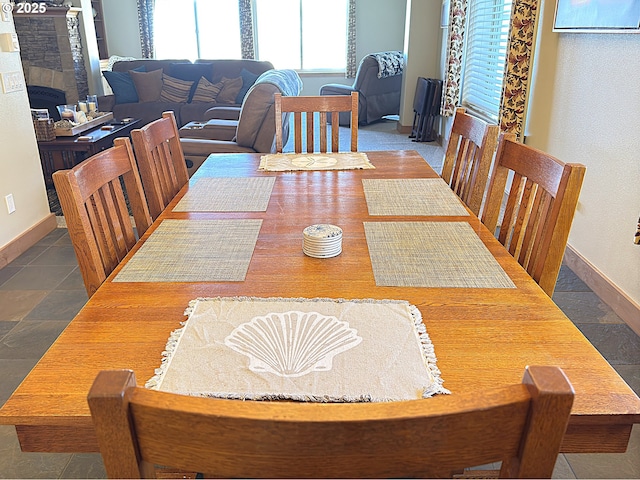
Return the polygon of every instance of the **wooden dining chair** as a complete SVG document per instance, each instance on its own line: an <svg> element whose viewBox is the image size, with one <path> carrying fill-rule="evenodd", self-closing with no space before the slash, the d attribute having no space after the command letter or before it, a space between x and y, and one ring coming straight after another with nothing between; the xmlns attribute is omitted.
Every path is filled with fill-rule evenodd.
<svg viewBox="0 0 640 480"><path fill-rule="evenodd" d="M513 134L501 134L496 155L495 165L492 175L482 216L482 221L548 295L552 296L562 261L586 169L584 165L575 163L564 163L548 154L518 142ZM514 175L511 183L505 199L506 186L510 175Z"/></svg>
<svg viewBox="0 0 640 480"><path fill-rule="evenodd" d="M127 199L134 218L138 236L142 236L152 223L130 141L126 138L116 138L113 147L101 152L80 163L72 169L53 172L53 180L86 289L90 298L137 241L127 205ZM126 189L126 198L121 181L122 180Z"/></svg>
<svg viewBox="0 0 640 480"><path fill-rule="evenodd" d="M445 155L441 176L475 215L479 215L498 138L499 130L498 125L489 124L478 118L466 113L465 108L459 107L456 111Z"/></svg>
<svg viewBox="0 0 640 480"><path fill-rule="evenodd" d="M129 370L103 371L98 374L88 395L88 402L107 474L111 478L154 477L154 464L190 472L206 472L205 476L256 478L307 477L340 478L383 477L444 477L465 467L503 461L500 476L512 478L527 477L550 478L569 419L574 396L571 384L559 367L531 366L526 369L522 383L472 394L446 395L420 400L400 402L326 404L297 402L242 401L184 396L137 387L134 373Z"/></svg>
<svg viewBox="0 0 640 480"><path fill-rule="evenodd" d="M357 152L358 134L358 92L352 92L351 95L321 96L283 96L279 93L275 93L276 143L276 152L281 153L283 149L283 112L293 113L294 143L295 153L334 152L339 152L339 112L350 112L350 131L351 135L350 146L350 151ZM303 148L303 113L306 126L304 133L306 140L306 152ZM320 148L316 149L315 140L317 134ZM316 121L316 112L319 116Z"/></svg>
<svg viewBox="0 0 640 480"><path fill-rule="evenodd" d="M188 181L189 177L185 159L181 145L175 117L172 111L162 113L162 118L154 121L139 129L132 130L131 136L137 160L138 166L147 198L152 219L156 219L168 204Z"/></svg>

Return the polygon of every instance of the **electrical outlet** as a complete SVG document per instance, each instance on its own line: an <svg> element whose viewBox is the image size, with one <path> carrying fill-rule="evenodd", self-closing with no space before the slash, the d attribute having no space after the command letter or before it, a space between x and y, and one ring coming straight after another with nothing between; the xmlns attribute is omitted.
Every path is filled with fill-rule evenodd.
<svg viewBox="0 0 640 480"><path fill-rule="evenodd" d="M24 79L20 71L10 72L0 73L0 77L3 88L3 92L6 93L20 91L24 89Z"/></svg>
<svg viewBox="0 0 640 480"><path fill-rule="evenodd" d="M5 199L7 208L9 214L12 214L16 209L14 199L12 194L5 195Z"/></svg>

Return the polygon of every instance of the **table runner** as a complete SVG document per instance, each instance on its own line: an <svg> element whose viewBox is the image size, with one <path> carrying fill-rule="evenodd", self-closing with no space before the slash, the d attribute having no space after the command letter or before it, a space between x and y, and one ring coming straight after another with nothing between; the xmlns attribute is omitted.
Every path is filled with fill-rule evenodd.
<svg viewBox="0 0 640 480"><path fill-rule="evenodd" d="M362 179L369 215L399 215L415 216L419 215L428 216L432 215L445 216L468 216L468 212L458 197L441 178L416 178L412 179Z"/></svg>
<svg viewBox="0 0 640 480"><path fill-rule="evenodd" d="M284 399L319 402L358 402L411 400L448 392L443 386L432 345L418 309L405 301L238 297L234 298L202 298L191 301L185 313L189 317L182 327L170 334L160 367L146 384L148 388L189 395L239 399L268 400Z"/></svg>
<svg viewBox="0 0 640 480"><path fill-rule="evenodd" d="M423 287L500 288L516 288L513 283L467 222L364 222L365 232L374 274L376 286Z"/></svg>
<svg viewBox="0 0 640 480"><path fill-rule="evenodd" d="M248 178L202 178L196 181L174 208L173 212L235 212L266 211L275 181L275 177L250 177Z"/></svg>
<svg viewBox="0 0 640 480"><path fill-rule="evenodd" d="M364 152L340 152L338 153L288 153L270 154L261 156L259 170L271 171L332 170L365 169L375 169Z"/></svg>
<svg viewBox="0 0 640 480"><path fill-rule="evenodd" d="M213 281L240 281L244 280L263 220L255 219L229 220L179 220L167 219L162 222L112 281L117 282L180 282Z"/></svg>

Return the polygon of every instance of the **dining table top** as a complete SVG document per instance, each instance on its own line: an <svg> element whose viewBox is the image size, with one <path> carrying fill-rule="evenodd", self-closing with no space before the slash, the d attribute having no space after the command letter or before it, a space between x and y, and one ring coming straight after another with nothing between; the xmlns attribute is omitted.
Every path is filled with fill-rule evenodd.
<svg viewBox="0 0 640 480"><path fill-rule="evenodd" d="M86 397L92 382L101 369L132 369L141 384L153 376L161 361L169 334L186 321L185 310L192 299L214 297L256 297L403 300L417 307L433 344L444 386L454 395L520 383L526 365L553 365L561 367L573 385L575 398L569 425L562 447L562 452L625 452L633 423L640 423L640 399L592 345L473 214L439 215L370 215L362 183L368 179L438 179L438 175L416 151L365 152L374 168L341 170L275 172L259 170L260 154L216 154L209 157L72 321L0 410L0 424L14 425L23 451L51 452L99 452ZM377 286L365 229L368 222L461 222L469 225L514 285L510 288L394 286ZM243 281L113 281L158 227L169 220L215 220L220 219L250 219L262 221ZM175 211L176 204L202 180L206 179L275 177L266 211ZM322 223L339 225L343 232L341 254L332 258L311 258L302 252L302 231L307 226Z"/></svg>

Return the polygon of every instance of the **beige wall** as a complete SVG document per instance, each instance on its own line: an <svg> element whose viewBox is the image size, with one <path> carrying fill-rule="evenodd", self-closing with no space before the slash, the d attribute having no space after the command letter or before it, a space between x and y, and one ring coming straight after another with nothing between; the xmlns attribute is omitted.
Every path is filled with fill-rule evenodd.
<svg viewBox="0 0 640 480"><path fill-rule="evenodd" d="M640 82L640 34L612 34L552 33L551 28L553 2L547 0L543 5L542 44L544 48L539 58L540 67L534 80L540 83L532 98L527 143L549 152L565 162L578 162L586 165L587 171L569 241L570 246L634 301L640 305L640 246L633 244L633 238L640 213ZM551 38L545 44L544 37Z"/></svg>
<svg viewBox="0 0 640 480"><path fill-rule="evenodd" d="M441 11L441 2L437 0L407 0L407 7L405 33L404 48L407 64L403 78L403 92L400 113L400 124L404 127L411 127L413 123L413 104L416 86L418 77L431 78L442 78L440 74L441 44L441 31L440 27Z"/></svg>
<svg viewBox="0 0 640 480"><path fill-rule="evenodd" d="M0 86L0 173L0 245L1 249L50 215L36 141L31 119L30 110L26 90L3 94ZM23 75L19 53L10 53L0 52L0 73L19 71ZM16 210L13 214L8 214L4 197L9 194L13 194ZM13 21L8 22L0 21L0 33L15 33Z"/></svg>

